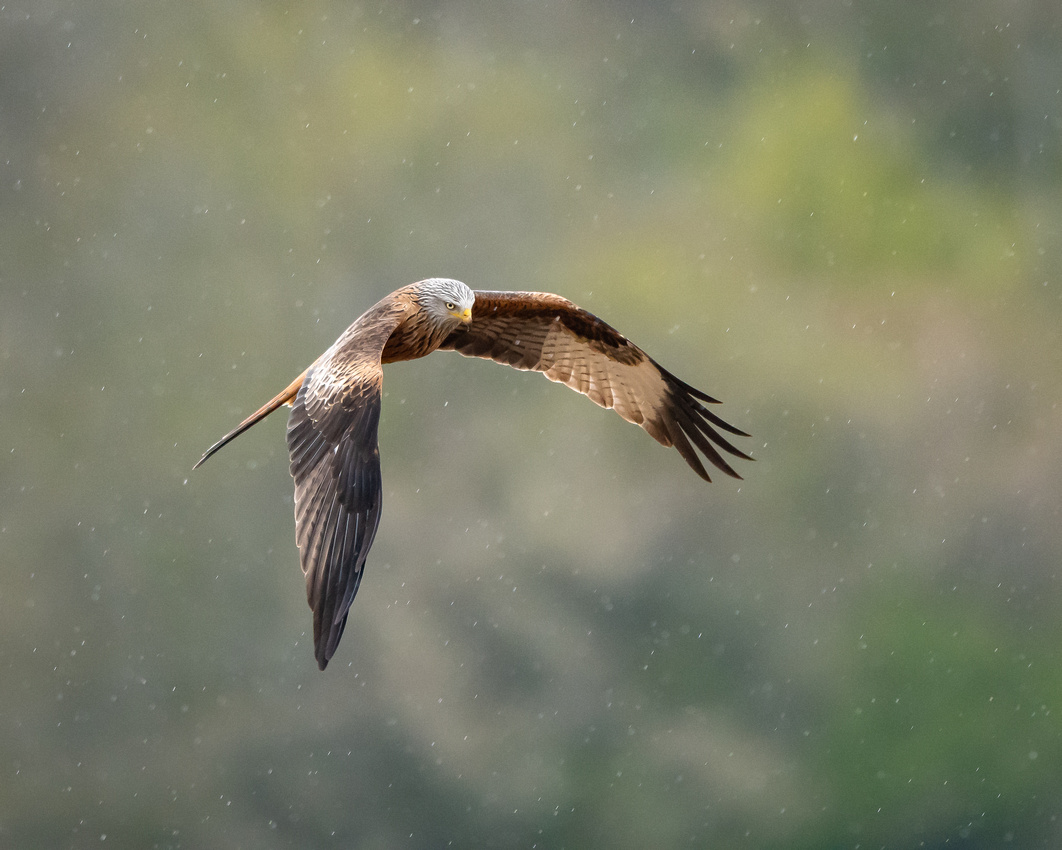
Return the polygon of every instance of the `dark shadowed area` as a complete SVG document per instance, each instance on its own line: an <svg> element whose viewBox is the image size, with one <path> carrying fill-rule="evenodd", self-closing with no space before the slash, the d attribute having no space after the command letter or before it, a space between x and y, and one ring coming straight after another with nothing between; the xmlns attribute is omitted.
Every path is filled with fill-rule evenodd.
<svg viewBox="0 0 1062 850"><path fill-rule="evenodd" d="M1062 4L989 2L473 2L293 3L25 0L0 7L0 847L446 847L937 848L1058 847L1062 828ZM607 320L680 378L724 401L714 411L754 436L738 444L758 459L709 485L638 429L543 377L447 353L386 368L381 426L384 515L342 643L325 673L317 670L295 534L282 411L191 472L204 449L291 381L368 306L400 285L437 274L480 288L556 291Z"/></svg>

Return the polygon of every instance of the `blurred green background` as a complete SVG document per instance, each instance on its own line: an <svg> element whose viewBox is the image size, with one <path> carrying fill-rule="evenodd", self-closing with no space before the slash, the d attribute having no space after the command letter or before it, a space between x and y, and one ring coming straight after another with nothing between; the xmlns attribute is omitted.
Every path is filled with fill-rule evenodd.
<svg viewBox="0 0 1062 850"><path fill-rule="evenodd" d="M679 847L758 848L1057 847L1062 841L1062 29L1062 5L984 0L684 3L586 2L15 2L0 8L0 847ZM605 317L678 375L724 400L719 414L753 434L744 481L703 482L639 430L541 377L447 354L388 368L383 414L384 519L341 647L325 674L317 672L295 539L282 413L268 420L191 475L203 450L297 375L365 308L398 286L432 275L456 276L476 288L554 290Z"/></svg>

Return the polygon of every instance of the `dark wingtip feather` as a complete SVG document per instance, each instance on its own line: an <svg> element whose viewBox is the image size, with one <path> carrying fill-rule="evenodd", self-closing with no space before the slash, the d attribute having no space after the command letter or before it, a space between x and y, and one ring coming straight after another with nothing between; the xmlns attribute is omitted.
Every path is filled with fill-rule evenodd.
<svg viewBox="0 0 1062 850"><path fill-rule="evenodd" d="M344 615L338 623L330 622L326 630L325 625L326 606L321 606L314 613L314 629L315 657L320 671L324 670L335 653L345 628L348 616Z"/></svg>
<svg viewBox="0 0 1062 850"><path fill-rule="evenodd" d="M737 436L750 437L751 435L735 427L702 405L696 402L691 400L691 405L698 413L709 421L714 425L728 432Z"/></svg>
<svg viewBox="0 0 1062 850"><path fill-rule="evenodd" d="M686 433L687 429L675 421L670 412L665 411L663 422L665 431L672 444L679 452L690 467L707 482L711 484L711 478L689 440Z"/></svg>
<svg viewBox="0 0 1062 850"><path fill-rule="evenodd" d="M693 446L694 444L711 464L729 476L739 480L744 479L720 453L720 449L745 460L755 460L730 443L716 428L738 436L750 436L708 410L698 399L716 401L662 369L660 370L670 385L670 405L664 422L672 442L691 468L707 481L711 481Z"/></svg>

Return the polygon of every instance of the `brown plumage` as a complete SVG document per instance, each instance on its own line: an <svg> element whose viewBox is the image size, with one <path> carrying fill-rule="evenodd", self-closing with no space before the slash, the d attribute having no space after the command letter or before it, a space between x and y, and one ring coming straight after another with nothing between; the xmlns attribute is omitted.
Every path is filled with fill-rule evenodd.
<svg viewBox="0 0 1062 850"><path fill-rule="evenodd" d="M609 325L562 297L546 293L473 291L458 281L435 278L406 286L387 296L359 317L326 352L289 386L209 449L195 466L284 403L292 406L287 431L291 473L295 482L296 538L314 619L315 656L322 671L336 650L379 522L382 491L377 435L382 393L382 364L422 357L436 350L449 350L543 373L548 379L563 383L641 427L664 446L675 446L691 468L707 481L711 480L696 450L727 475L740 478L718 450L752 460L719 433L749 436L710 412L702 402L715 403L713 398L676 378Z"/></svg>

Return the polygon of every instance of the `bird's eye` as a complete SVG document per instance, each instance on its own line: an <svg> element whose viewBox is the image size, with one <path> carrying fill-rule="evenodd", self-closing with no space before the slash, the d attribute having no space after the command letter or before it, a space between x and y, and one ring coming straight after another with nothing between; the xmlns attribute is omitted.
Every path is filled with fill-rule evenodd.
<svg viewBox="0 0 1062 850"><path fill-rule="evenodd" d="M452 302L448 300L445 304L446 309L451 310L451 311L456 309L456 305Z"/></svg>

